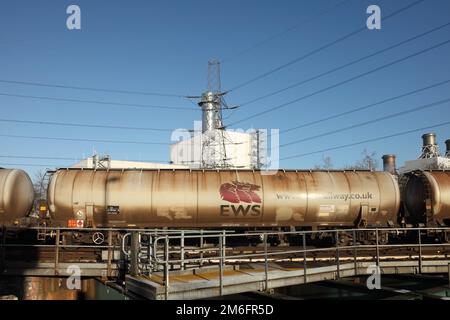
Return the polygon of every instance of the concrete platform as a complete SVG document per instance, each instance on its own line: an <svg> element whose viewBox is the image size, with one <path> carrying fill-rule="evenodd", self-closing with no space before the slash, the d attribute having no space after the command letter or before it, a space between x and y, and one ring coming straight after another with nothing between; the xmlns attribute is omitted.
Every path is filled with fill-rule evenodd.
<svg viewBox="0 0 450 320"><path fill-rule="evenodd" d="M183 271L174 271L169 273L169 287L164 286L164 274L160 272L147 276L126 276L126 289L144 298L153 300L166 299L186 300L208 298L253 291L267 291L274 288L328 280L333 280L346 277L371 274L368 266L374 266L373 262L344 263L338 266L326 263L317 263L313 265L308 264L305 277L305 272L299 263L288 262L270 263L266 279L264 263L251 263L234 267L227 265L223 272L222 285L220 281L220 273L218 268L210 268L203 270L202 268ZM418 261L386 261L380 262L381 274L406 274L431 273L448 273L450 260L434 260L432 261L423 261L420 267Z"/></svg>

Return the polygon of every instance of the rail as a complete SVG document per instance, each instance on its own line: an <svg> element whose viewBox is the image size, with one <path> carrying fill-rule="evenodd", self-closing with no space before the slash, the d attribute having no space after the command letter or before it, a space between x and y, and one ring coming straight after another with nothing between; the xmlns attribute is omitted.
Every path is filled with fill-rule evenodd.
<svg viewBox="0 0 450 320"><path fill-rule="evenodd" d="M217 266L219 275L219 294L223 294L224 272L226 265L234 266L251 262L264 263L264 275L265 289L269 289L269 266L271 262L288 261L295 263L298 267L303 269L303 278L306 284L310 263L318 261L336 264L336 276L339 280L341 273L340 267L343 262L353 261L356 276L358 272L357 261L371 261L379 269L381 260L393 260L404 259L418 261L418 273L422 273L423 264L425 260L435 259L441 256L447 257L447 249L450 245L450 228L385 228L306 231L266 231L239 233L215 232L206 234L202 232L156 235L146 232L134 234L134 238L139 248L139 252L146 251L145 255L136 254L131 256L131 265L136 266L129 272L133 275L150 275L157 272L162 273L166 300L170 294L170 273L178 270L195 269L206 266ZM239 248L239 244L243 239L250 240L259 239L259 243L252 247L251 253L245 253L246 249ZM274 239L284 239L288 238L294 246L280 246ZM327 239L329 244L323 244Z"/></svg>

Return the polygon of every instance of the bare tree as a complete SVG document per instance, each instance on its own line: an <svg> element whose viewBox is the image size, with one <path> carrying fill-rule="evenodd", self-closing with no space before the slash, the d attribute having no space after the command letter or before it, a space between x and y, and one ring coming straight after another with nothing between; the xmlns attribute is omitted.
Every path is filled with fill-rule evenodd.
<svg viewBox="0 0 450 320"><path fill-rule="evenodd" d="M36 171L33 177L33 185L35 194L35 198L38 199L42 196L43 192L45 195L45 190L43 190L47 187L44 184L44 178L46 174L46 170L42 169L37 171Z"/></svg>
<svg viewBox="0 0 450 320"><path fill-rule="evenodd" d="M323 157L321 165L315 165L314 168L316 170L324 169L325 170L329 170L333 168L333 165L331 157L327 156L325 157Z"/></svg>
<svg viewBox="0 0 450 320"><path fill-rule="evenodd" d="M368 149L364 149L362 153L362 159L358 161L353 165L349 166L346 166L346 169L355 170L376 170L378 167L378 161L376 157L376 152L370 152L366 150Z"/></svg>

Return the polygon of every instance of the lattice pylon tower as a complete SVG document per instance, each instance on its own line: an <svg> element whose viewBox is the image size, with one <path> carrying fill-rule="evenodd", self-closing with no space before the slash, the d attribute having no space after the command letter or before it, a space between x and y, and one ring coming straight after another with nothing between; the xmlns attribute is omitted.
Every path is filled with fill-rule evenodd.
<svg viewBox="0 0 450 320"><path fill-rule="evenodd" d="M226 153L226 145L231 142L225 130L223 123L222 114L223 102L221 89L220 70L220 62L217 60L210 60L208 63L208 91L203 94L199 105L202 109L202 131L201 168L219 169L230 168L231 166Z"/></svg>

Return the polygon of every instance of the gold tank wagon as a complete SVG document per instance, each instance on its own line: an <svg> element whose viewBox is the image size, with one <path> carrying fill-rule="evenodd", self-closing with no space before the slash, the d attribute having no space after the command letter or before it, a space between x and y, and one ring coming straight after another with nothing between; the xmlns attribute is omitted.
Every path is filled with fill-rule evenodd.
<svg viewBox="0 0 450 320"><path fill-rule="evenodd" d="M119 170L59 169L52 175L48 190L49 208L53 222L57 225L66 226L69 220L82 220L84 225L98 227L263 227L286 226L354 226L358 224L373 226L385 226L390 222L395 222L400 203L399 187L396 178L387 172L353 171L313 171L281 170L273 175L264 175L260 171L246 170L141 170L129 169Z"/></svg>
<svg viewBox="0 0 450 320"><path fill-rule="evenodd" d="M450 171L416 171L405 175L407 181L403 189L404 200L408 215L409 222L415 225L420 223L429 226L450 226Z"/></svg>
<svg viewBox="0 0 450 320"><path fill-rule="evenodd" d="M21 170L15 169L4 169L0 168L0 225L6 225L14 222L14 220L25 217L30 211L32 207L34 199L34 191L32 182L27 173Z"/></svg>

